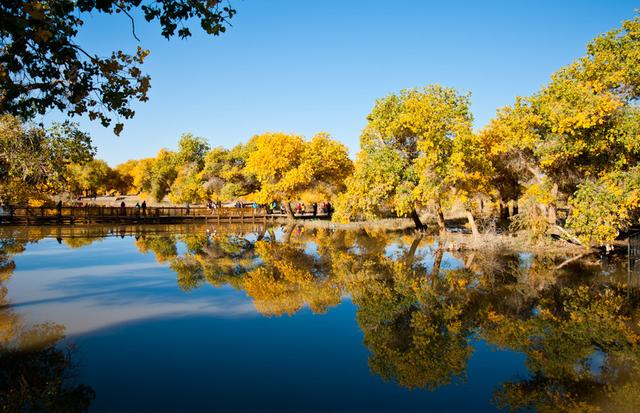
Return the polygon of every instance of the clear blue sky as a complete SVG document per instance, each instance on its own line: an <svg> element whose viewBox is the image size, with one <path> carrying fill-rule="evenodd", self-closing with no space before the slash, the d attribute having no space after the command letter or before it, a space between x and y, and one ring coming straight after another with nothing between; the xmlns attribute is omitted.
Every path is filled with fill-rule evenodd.
<svg viewBox="0 0 640 413"><path fill-rule="evenodd" d="M407 87L417 87L435 83L471 92L476 130L487 124L497 108L512 103L515 96L530 94L546 83L553 72L584 54L586 43L598 34L619 26L622 20L633 18L636 5L631 1L393 1L352 1L236 0L231 2L238 12L228 32L220 37L206 36L195 26L192 39L167 41L159 35L158 27L137 19L137 31L142 46L152 50L144 69L153 78L149 102L135 105L137 117L126 122L124 131L119 138L97 123L81 122L98 147L98 156L113 165L132 158L152 156L162 147L175 148L181 134L187 132L204 137L214 146L230 147L264 131L296 132L308 137L323 130L346 144L353 156L357 151L359 135L375 99ZM138 43L131 37L130 24L126 16L88 17L80 39L88 50L134 49Z"/></svg>

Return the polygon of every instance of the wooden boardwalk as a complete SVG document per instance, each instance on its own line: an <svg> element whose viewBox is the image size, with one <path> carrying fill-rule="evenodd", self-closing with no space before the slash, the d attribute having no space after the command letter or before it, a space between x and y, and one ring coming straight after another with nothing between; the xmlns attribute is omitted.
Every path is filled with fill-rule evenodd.
<svg viewBox="0 0 640 413"><path fill-rule="evenodd" d="M228 208L224 207L211 209L204 207L148 207L144 210L136 207L94 206L83 206L81 207L63 207L59 210L55 207L26 207L14 208L10 211L5 210L0 216L0 224L7 225L33 225L56 224L95 223L160 224L173 223L203 222L226 223L242 222L251 223L272 221L286 216L279 213L271 214L264 208Z"/></svg>

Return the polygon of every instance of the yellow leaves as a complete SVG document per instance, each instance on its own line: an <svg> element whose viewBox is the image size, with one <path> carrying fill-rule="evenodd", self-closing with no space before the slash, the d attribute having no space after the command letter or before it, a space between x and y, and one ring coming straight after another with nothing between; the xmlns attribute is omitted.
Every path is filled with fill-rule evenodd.
<svg viewBox="0 0 640 413"><path fill-rule="evenodd" d="M362 151L358 156L354 177L348 182L350 196L340 200L341 209L347 209L349 205L353 211L362 213L365 218L375 217L389 208L402 217L419 207L434 202L442 204L455 194L454 188L462 196L486 190L490 167L478 146L479 141L474 138L471 127L472 118L469 107L470 95L459 94L455 89L434 85L422 88L406 89L377 101L371 113L361 138Z"/></svg>
<svg viewBox="0 0 640 413"><path fill-rule="evenodd" d="M535 183L528 186L523 196L523 203L531 202L534 203L538 203L546 205L553 203L556 199L552 194L550 190L550 183L547 179L541 183Z"/></svg>
<svg viewBox="0 0 640 413"><path fill-rule="evenodd" d="M548 308L544 307L539 309L539 317L545 320L554 321L558 321L558 319Z"/></svg>
<svg viewBox="0 0 640 413"><path fill-rule="evenodd" d="M171 186L171 190L169 194L169 200L175 204L181 204L193 202L194 203L200 202L206 198L205 190L197 175L193 175L188 172L179 175Z"/></svg>
<svg viewBox="0 0 640 413"><path fill-rule="evenodd" d="M29 199L28 203L29 207L40 207L46 204L48 200L44 199Z"/></svg>
<svg viewBox="0 0 640 413"><path fill-rule="evenodd" d="M488 126L483 129L479 134L479 139L490 155L495 156L517 149L530 149L536 146L541 138L537 130L542 123L542 119L535 111L531 104L531 100L518 97L513 107L507 106L497 111L496 118L492 119Z"/></svg>
<svg viewBox="0 0 640 413"><path fill-rule="evenodd" d="M254 174L262 182L271 182L280 179L289 170L294 166L299 164L304 145L304 141L302 137L297 135L292 135L279 132L275 133L267 133L255 136L250 140L255 149L248 158L246 168L247 172Z"/></svg>
<svg viewBox="0 0 640 413"><path fill-rule="evenodd" d="M138 45L136 53L133 60L140 64L143 64L146 57L150 54L150 50L146 49L144 49Z"/></svg>
<svg viewBox="0 0 640 413"><path fill-rule="evenodd" d="M487 314L487 318L489 322L496 324L501 324L505 318L504 315L498 313L492 310L489 310Z"/></svg>
<svg viewBox="0 0 640 413"><path fill-rule="evenodd" d="M578 83L563 86L561 91L553 90L554 95L550 96L544 94L539 98L553 133L574 135L583 130L592 128L601 125L615 113L624 103L610 93L597 94L586 85Z"/></svg>
<svg viewBox="0 0 640 413"><path fill-rule="evenodd" d="M306 302L314 312L324 312L327 308L340 303L340 290L332 283L322 278L315 276L312 272L314 261L297 247L290 245L259 241L256 245L256 252L263 261L263 265L248 273L243 282L243 287L254 300L256 308L263 314L272 315L292 314L300 309Z"/></svg>
<svg viewBox="0 0 640 413"><path fill-rule="evenodd" d="M634 213L640 206L640 172L637 166L625 172L616 172L604 175L596 181L588 181L580 185L573 197L569 200L572 210L568 222L568 226L575 230L581 240L586 243L604 244L610 242L617 237L620 231L627 228Z"/></svg>
<svg viewBox="0 0 640 413"><path fill-rule="evenodd" d="M268 133L253 137L250 143L254 148L247 159L246 172L255 175L261 185L261 191L255 196L265 202L279 198L292 199L307 191L316 191L330 196L334 194L351 172L353 167L345 146L323 133L317 135L310 141L306 141L300 136L281 133Z"/></svg>

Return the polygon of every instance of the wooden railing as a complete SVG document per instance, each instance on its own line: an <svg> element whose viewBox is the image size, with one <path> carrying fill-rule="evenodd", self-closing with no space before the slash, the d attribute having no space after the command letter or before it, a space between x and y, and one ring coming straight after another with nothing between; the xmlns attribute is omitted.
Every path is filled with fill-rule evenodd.
<svg viewBox="0 0 640 413"><path fill-rule="evenodd" d="M142 208L128 206L124 207L112 206L90 206L72 207L66 206L59 208L53 207L21 207L9 209L5 208L0 216L1 222L50 222L58 220L63 222L72 221L122 221L152 219L159 221L184 220L200 219L205 220L250 220L263 219L268 216L266 208L216 208L210 209L206 207L152 207Z"/></svg>

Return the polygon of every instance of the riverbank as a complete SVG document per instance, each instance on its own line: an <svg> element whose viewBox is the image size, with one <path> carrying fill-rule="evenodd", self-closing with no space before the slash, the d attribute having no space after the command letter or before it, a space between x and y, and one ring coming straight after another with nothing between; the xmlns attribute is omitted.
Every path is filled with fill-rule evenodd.
<svg viewBox="0 0 640 413"><path fill-rule="evenodd" d="M417 232L412 218L391 218L372 221L363 221L344 223L316 220L296 220L292 225L301 225L307 228L343 230L357 230L369 232L381 231L386 232L403 231L410 232L436 238L446 251L481 251L520 252L524 251L539 254L557 253L578 254L588 254L598 251L593 248L575 244L562 240L549 238L542 240L534 240L525 232L514 233L497 230L494 225L474 237L465 225L466 219L458 217L446 217L447 232L443 234L438 233L435 218L425 215L420 218L427 228L426 232ZM627 240L621 240L612 244L618 248L627 247Z"/></svg>

